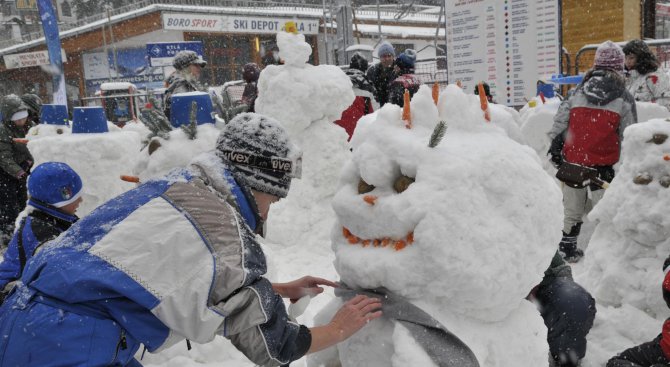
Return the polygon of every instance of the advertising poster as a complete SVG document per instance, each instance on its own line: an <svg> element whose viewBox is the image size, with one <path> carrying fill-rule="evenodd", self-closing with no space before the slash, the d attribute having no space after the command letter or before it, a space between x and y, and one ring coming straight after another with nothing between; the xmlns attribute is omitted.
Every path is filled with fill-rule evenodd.
<svg viewBox="0 0 670 367"><path fill-rule="evenodd" d="M473 91L476 84L481 81L489 83L494 99L497 103L513 106L519 106L535 95L537 80L547 78L554 74L558 74L560 69L560 41L559 32L560 8L557 0L446 0L445 4L447 25L447 53L449 82L454 83L460 80L467 92Z"/></svg>
<svg viewBox="0 0 670 367"><path fill-rule="evenodd" d="M139 89L154 89L163 87L164 76L162 67L151 67L148 62L146 48L135 48L131 49L120 49L116 51L116 65L114 62L113 50L109 50L107 55L103 52L88 53L82 55L86 85L87 95L93 95L99 88L102 83L111 81L118 82L129 82L134 84Z"/></svg>

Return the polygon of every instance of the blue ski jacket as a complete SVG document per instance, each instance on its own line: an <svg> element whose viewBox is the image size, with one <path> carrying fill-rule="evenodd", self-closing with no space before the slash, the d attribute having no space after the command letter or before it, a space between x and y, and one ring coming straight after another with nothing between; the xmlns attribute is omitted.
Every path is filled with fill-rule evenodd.
<svg viewBox="0 0 670 367"><path fill-rule="evenodd" d="M247 222L252 203L244 188L237 185L219 158L212 154L204 157L189 169L170 174L164 179L148 182L100 206L56 239L46 244L27 264L20 282L0 310L0 366L136 366L140 364L133 358L142 343L150 353L159 351L185 339L206 344L218 334L227 338L254 363L265 366L284 365L303 356L311 345L311 336L307 328L289 320L282 299L273 291L271 283L262 276L266 270L264 254Z"/></svg>

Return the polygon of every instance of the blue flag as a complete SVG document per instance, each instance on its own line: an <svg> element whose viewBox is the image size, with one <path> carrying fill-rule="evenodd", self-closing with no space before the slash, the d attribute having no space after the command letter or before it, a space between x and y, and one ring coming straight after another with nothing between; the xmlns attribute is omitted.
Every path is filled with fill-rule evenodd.
<svg viewBox="0 0 670 367"><path fill-rule="evenodd" d="M53 6L51 0L37 0L37 4L41 19L50 61L53 72L53 104L67 105L61 50L61 45L59 35L58 20Z"/></svg>

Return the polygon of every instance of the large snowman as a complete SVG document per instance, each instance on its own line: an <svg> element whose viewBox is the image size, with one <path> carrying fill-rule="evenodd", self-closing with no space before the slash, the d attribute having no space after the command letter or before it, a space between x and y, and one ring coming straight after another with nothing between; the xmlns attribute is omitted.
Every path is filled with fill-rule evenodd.
<svg viewBox="0 0 670 367"><path fill-rule="evenodd" d="M329 203L337 190L337 177L350 155L346 131L333 123L354 100L354 94L350 80L340 68L332 65L313 66L307 62L312 51L302 34L282 32L277 35L279 55L285 64L268 66L261 72L258 84L258 98L256 102L256 112L277 119L288 130L292 141L303 150L302 165L302 178L293 180L287 198L271 206L265 237L269 242L282 245L276 250L291 253L294 260L293 269L298 271L312 265L314 261L320 261L321 272L317 276L332 277L336 274L332 266L329 234L336 217ZM287 273L281 276L287 279L301 275L297 273Z"/></svg>
<svg viewBox="0 0 670 367"><path fill-rule="evenodd" d="M663 262L670 253L670 219L668 212L670 199L670 121L663 119L654 119L647 122L630 126L624 131L621 164L616 176L602 199L589 215L589 219L598 223L585 254L584 272L581 280L600 304L617 307L627 304L645 312L653 317L666 318L668 311L661 295L660 286L663 278L662 269Z"/></svg>
<svg viewBox="0 0 670 367"><path fill-rule="evenodd" d="M362 120L352 140L353 156L344 168L333 204L337 219L332 235L332 247L336 256L335 265L344 287L352 289L379 289L406 300L438 321L470 348L481 366L539 366L547 364L548 354L545 326L535 306L524 299L532 287L540 282L559 241L562 222L561 194L551 177L546 174L533 150L508 138L503 130L485 121L476 96L464 94L456 85L450 85L440 94L437 108L428 87L422 87L411 102L410 118L404 120L399 106L385 105L376 115ZM346 341L309 359L311 366L390 366L458 366L430 357L423 345L426 341L389 317L381 317ZM440 120L446 122L447 130L442 140L430 138ZM317 316L317 322L330 316L340 301L336 301Z"/></svg>

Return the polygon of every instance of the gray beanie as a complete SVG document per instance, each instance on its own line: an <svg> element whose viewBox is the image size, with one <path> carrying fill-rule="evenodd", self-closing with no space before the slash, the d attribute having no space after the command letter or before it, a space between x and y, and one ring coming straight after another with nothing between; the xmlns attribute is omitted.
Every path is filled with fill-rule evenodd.
<svg viewBox="0 0 670 367"><path fill-rule="evenodd" d="M5 96L4 96L0 102L0 112L4 121L11 121L12 116L16 113L20 111L27 111L28 108L19 96L15 94L10 94Z"/></svg>
<svg viewBox="0 0 670 367"><path fill-rule="evenodd" d="M235 152L248 153L261 158L272 158L289 159L298 153L298 149L292 144L286 131L278 121L262 115L253 113L244 113L238 115L229 122L218 137L216 153L230 169L237 182L252 189L282 198L287 196L291 181L291 174L284 171L263 168L246 164L243 159L236 159Z"/></svg>

